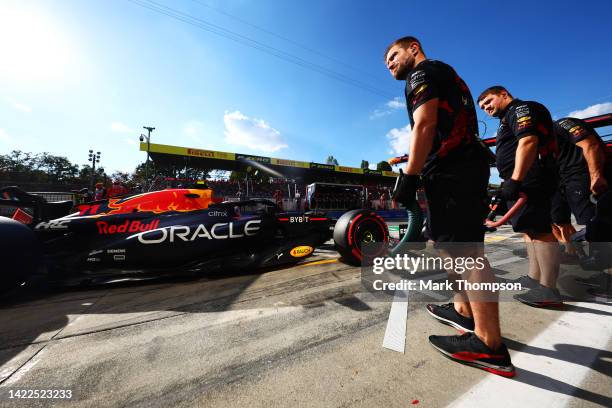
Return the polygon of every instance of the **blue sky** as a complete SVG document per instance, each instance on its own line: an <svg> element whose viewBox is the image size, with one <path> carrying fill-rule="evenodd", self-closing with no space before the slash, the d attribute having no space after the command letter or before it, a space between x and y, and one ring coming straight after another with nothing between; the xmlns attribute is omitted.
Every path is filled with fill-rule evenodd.
<svg viewBox="0 0 612 408"><path fill-rule="evenodd" d="M428 57L450 63L465 80L475 95L492 84L504 84L515 96L544 103L557 118L579 110L578 115L612 112L611 2L458 2L372 1L188 0L182 1L154 0L158 4L185 13L183 17L225 34L297 61L297 65L254 48L153 11L126 0L88 1L66 0L0 1L0 154L16 149L64 155L77 164L86 164L89 148L102 151L102 164L108 171L131 170L146 157L136 145L143 126L155 126L152 142L320 162L332 153L342 165L358 166L363 158L374 163L408 150L409 127L403 97L403 83L393 80L383 65L383 51L392 40L408 34L420 38ZM497 121L487 119L487 136L493 136ZM150 0L134 0L151 5Z"/></svg>

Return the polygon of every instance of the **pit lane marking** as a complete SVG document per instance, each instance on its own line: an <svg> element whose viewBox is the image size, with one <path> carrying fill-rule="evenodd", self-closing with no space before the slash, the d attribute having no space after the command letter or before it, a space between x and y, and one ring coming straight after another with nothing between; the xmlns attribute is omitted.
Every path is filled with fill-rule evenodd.
<svg viewBox="0 0 612 408"><path fill-rule="evenodd" d="M408 306L408 291L396 290L394 294L394 298L391 307L382 346L388 349L402 353L405 351L405 347ZM489 263L492 268L502 265L511 263L524 259L517 256L510 257ZM447 300L445 296L435 292L427 290L418 291L441 301ZM441 279L447 277L447 273L445 272L426 277L432 280Z"/></svg>
<svg viewBox="0 0 612 408"><path fill-rule="evenodd" d="M383 347L397 352L404 353L406 340L406 331L408 308L408 291L396 290L392 304L383 341Z"/></svg>
<svg viewBox="0 0 612 408"><path fill-rule="evenodd" d="M509 238L509 236L488 236L490 237L485 237L485 238L484 242L486 243L499 242L505 240Z"/></svg>
<svg viewBox="0 0 612 408"><path fill-rule="evenodd" d="M338 259L330 259L326 260L322 260L309 262L302 264L296 265L296 267L312 266L316 265L325 264L334 263L338 262Z"/></svg>
<svg viewBox="0 0 612 408"><path fill-rule="evenodd" d="M453 402L449 407L471 407L478 406L513 407L517 406L560 407L571 404L575 406L588 403L599 404L603 406L611 406L612 398L582 389L581 385L590 373L596 372L591 368L598 358L602 350L606 350L608 343L612 337L612 322L609 316L612 311L612 304L581 303L575 303L575 307L593 310L586 319L583 311L568 311L562 314L558 318L521 350L511 352L512 361L517 370L515 379L511 380L494 375L487 374L485 378ZM500 395L512 397L505 400Z"/></svg>
<svg viewBox="0 0 612 408"><path fill-rule="evenodd" d="M23 375L29 371L40 361L42 356L46 351L47 347L57 339L61 339L60 335L71 323L73 324L83 316L82 315L75 318L72 322L68 322L65 326L60 329L50 338L44 342L41 348L39 349L20 366L15 369L8 376L3 370L3 376L0 382L0 387L8 386L18 381ZM90 312L99 301L107 296L109 292L105 292L94 301L90 306L86 306L84 313ZM37 344L35 341L32 345Z"/></svg>

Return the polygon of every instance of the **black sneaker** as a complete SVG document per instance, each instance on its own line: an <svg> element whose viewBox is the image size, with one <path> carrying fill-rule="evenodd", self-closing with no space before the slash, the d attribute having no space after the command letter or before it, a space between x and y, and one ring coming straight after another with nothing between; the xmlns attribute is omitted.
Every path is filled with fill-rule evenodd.
<svg viewBox="0 0 612 408"><path fill-rule="evenodd" d="M522 288L529 289L534 289L538 287L542 286L538 281L532 278L527 275L524 275L515 281L515 283L520 283L522 287Z"/></svg>
<svg viewBox="0 0 612 408"><path fill-rule="evenodd" d="M452 360L484 370L505 377L514 377L515 373L515 368L512 363L506 346L503 343L497 350L493 350L488 347L473 333L466 333L459 336L429 336L429 341L431 345L447 357Z"/></svg>
<svg viewBox="0 0 612 408"><path fill-rule="evenodd" d="M514 295L513 298L527 305L535 307L563 307L563 299L558 290L549 288L544 286L537 287L539 288L531 289L525 293Z"/></svg>
<svg viewBox="0 0 612 408"><path fill-rule="evenodd" d="M597 298L602 298L606 300L612 300L612 289L608 287L609 288L601 287L595 287L587 290L587 293Z"/></svg>
<svg viewBox="0 0 612 408"><path fill-rule="evenodd" d="M475 327L473 318L464 317L455 310L453 303L440 305L428 304L426 308L430 315L440 322L447 325L454 327L454 328L463 332L473 332Z"/></svg>
<svg viewBox="0 0 612 408"><path fill-rule="evenodd" d="M601 272L588 278L575 278L575 281L583 285L593 287L597 287L604 288L608 283L608 279L612 279L606 272Z"/></svg>

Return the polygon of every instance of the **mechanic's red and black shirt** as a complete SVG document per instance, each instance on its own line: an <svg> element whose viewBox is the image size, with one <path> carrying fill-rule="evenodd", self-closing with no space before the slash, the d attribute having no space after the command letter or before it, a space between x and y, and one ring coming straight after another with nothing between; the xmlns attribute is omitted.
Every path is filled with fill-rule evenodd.
<svg viewBox="0 0 612 408"><path fill-rule="evenodd" d="M479 161L486 162L487 158L481 145L477 143L478 137L478 128L476 114L472 96L466 84L458 75L453 68L443 62L432 60L424 60L415 67L407 76L405 93L411 126L414 126L413 114L416 109L427 101L438 98L438 117L436 133L432 147L423 170L423 175L456 169L460 170L461 166L472 165Z"/></svg>
<svg viewBox="0 0 612 408"><path fill-rule="evenodd" d="M537 102L514 99L507 107L505 112L501 119L496 138L496 166L502 179L507 179L511 178L515 165L516 152L519 140L527 136L536 136L538 140L538 154L523 183L524 186L537 187L555 187L558 173L557 166L558 149L553 130L553 121L547 108Z"/></svg>
<svg viewBox="0 0 612 408"><path fill-rule="evenodd" d="M574 176L581 176L588 175L588 167L581 148L575 145L591 135L594 136L605 150L605 146L602 140L597 133L591 126L581 119L567 117L555 121L554 128L559 149L559 171L561 180L566 180Z"/></svg>

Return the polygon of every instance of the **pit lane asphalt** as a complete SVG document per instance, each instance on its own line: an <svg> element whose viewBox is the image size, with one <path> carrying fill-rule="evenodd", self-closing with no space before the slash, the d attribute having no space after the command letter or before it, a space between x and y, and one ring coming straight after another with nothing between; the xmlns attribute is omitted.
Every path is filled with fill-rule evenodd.
<svg viewBox="0 0 612 408"><path fill-rule="evenodd" d="M428 334L456 334L453 330L430 319L423 307L426 301L440 302L440 293L410 303L405 355L381 348L391 302L378 300L362 290L359 269L339 263L332 248L323 248L301 266L262 273L101 288L45 294L0 307L0 404L4 406L220 406L310 406L314 407L381 406L445 406L473 393L490 374L445 360L427 344ZM586 370L583 376L564 381L553 375L524 370L513 380L503 379L502 387L510 387L495 405L512 406L512 386L525 386L535 399L559 398L568 406L609 406L612 401L611 365L612 307L607 304L572 303L565 311L535 309L516 303L500 302L503 332L515 357L523 353L549 353L541 348L529 347L530 341L550 329L571 330L577 317L587 327L585 337L591 331L604 335L602 344L586 339L571 343L560 337L551 348L546 365L564 364ZM72 400L8 399L10 389L71 389ZM509 259L515 255L507 243L517 238L505 229L487 238L499 246L491 261ZM499 266L505 277L518 278L526 269L526 259Z"/></svg>

